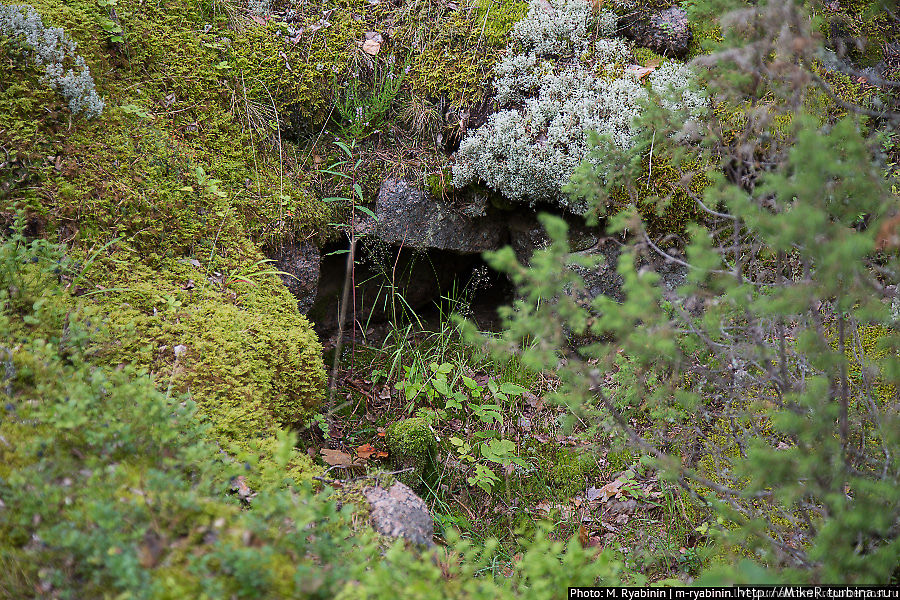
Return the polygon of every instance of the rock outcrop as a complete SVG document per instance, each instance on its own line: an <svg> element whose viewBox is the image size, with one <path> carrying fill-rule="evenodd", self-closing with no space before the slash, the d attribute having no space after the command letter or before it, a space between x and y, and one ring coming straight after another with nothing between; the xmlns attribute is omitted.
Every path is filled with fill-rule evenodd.
<svg viewBox="0 0 900 600"><path fill-rule="evenodd" d="M280 251L275 253L272 257L278 270L284 272L281 277L288 289L297 299L298 309L302 314L306 314L312 306L316 298L320 272L321 256L317 246L308 240L297 245L286 246Z"/></svg>

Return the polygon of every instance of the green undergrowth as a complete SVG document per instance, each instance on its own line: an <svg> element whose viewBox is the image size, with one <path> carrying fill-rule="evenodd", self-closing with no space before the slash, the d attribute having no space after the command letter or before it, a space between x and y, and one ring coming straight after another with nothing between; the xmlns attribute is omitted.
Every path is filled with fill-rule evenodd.
<svg viewBox="0 0 900 600"><path fill-rule="evenodd" d="M94 597L116 591L146 598L247 596L249 590L260 597L303 591L314 594L338 585L332 575L309 578L314 561L328 561L336 547L334 535L343 531L345 516L327 502L308 503L312 491L285 480L299 481L315 472L307 457L292 450L292 436L279 429L269 444L259 444L253 452L221 452L189 397L171 390L163 394L147 371L128 366L113 369L97 366L98 346L107 334L94 308L64 291L60 277L72 272L71 264L54 246L39 239L29 242L21 235L23 219L0 248L0 337L3 343L2 419L0 423L0 492L4 503L0 516L0 588L11 597ZM288 518L300 530L305 522L316 528L316 540L310 544L277 523ZM253 512L241 509L241 489L255 496ZM298 562L294 551L305 545L309 563Z"/></svg>
<svg viewBox="0 0 900 600"><path fill-rule="evenodd" d="M417 335L413 329L397 328L380 349L360 346L342 359L346 367L353 363L353 385L337 391L348 400L330 422L343 432L341 439L331 440L352 454L365 443L388 455L384 462L368 461L369 469L388 468L426 500L433 510L437 538L458 533L479 546L494 538L499 544L488 571L495 577L507 577L547 517L555 523L549 535L558 540L611 534L601 543L628 565L626 580L634 584L693 574L706 558L705 544L693 530L705 520L705 512L675 487L664 493L647 469L610 504L627 507L623 523L614 525L615 535L599 526L604 503L588 505L587 492L613 482L639 467L638 458L627 452L613 453L602 440L579 438L579 425L572 432L564 427L565 416L549 397L554 381L550 374L532 372L514 357L506 361L493 358L462 341L453 323L445 318L434 333ZM648 552L633 552L636 544ZM464 311L463 301L454 306Z"/></svg>
<svg viewBox="0 0 900 600"><path fill-rule="evenodd" d="M258 452L224 453L189 397L172 389L162 393L151 375L131 366L112 368L96 363L108 336L93 307L64 289L66 278L77 272L55 244L24 237L25 220L20 217L0 245L0 367L0 589L5 597L74 599L113 596L125 598L379 598L400 583L421 598L550 598L570 584L618 583L621 566L609 553L596 557L573 542L567 545L539 532L503 579L480 576L495 559L496 544L478 548L449 531L447 550L408 552L400 542L390 546L353 523L351 506L296 480L289 471L298 458L309 472L308 458L295 452L296 437L280 429L261 462Z"/></svg>

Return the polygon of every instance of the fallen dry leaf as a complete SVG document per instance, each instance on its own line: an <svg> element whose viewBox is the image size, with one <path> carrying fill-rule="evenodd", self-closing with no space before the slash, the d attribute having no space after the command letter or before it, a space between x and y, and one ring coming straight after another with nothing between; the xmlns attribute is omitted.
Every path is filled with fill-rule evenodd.
<svg viewBox="0 0 900 600"><path fill-rule="evenodd" d="M633 74L639 80L641 80L650 73L654 71L656 67L655 66L651 67L651 66L644 67L637 65L627 65L625 68L625 72L628 74Z"/></svg>
<svg viewBox="0 0 900 600"><path fill-rule="evenodd" d="M534 511L546 516L550 514L551 506L546 502L542 502L534 506Z"/></svg>
<svg viewBox="0 0 900 600"><path fill-rule="evenodd" d="M588 547L589 541L589 535L587 531L584 526L580 526L578 531L578 535L579 541L582 547Z"/></svg>
<svg viewBox="0 0 900 600"><path fill-rule="evenodd" d="M582 547L585 548L597 547L601 545L601 539L599 536L591 535L583 525L579 527L578 535L579 541Z"/></svg>
<svg viewBox="0 0 900 600"><path fill-rule="evenodd" d="M378 54L381 48L381 43L370 40L368 40L362 43L362 50L366 53L373 56Z"/></svg>
<svg viewBox="0 0 900 600"><path fill-rule="evenodd" d="M336 466L347 467L353 465L353 458L348 454L339 450L327 449L322 449L320 453L326 463L332 466Z"/></svg>
<svg viewBox="0 0 900 600"><path fill-rule="evenodd" d="M164 546L159 535L153 531L148 529L143 538L143 542L139 548L139 561L142 567L149 569L154 567L158 564L164 550Z"/></svg>
<svg viewBox="0 0 900 600"><path fill-rule="evenodd" d="M610 498L622 496L621 488L624 483L623 479L616 479L600 488L599 490L595 490L594 499L604 503L608 501Z"/></svg>

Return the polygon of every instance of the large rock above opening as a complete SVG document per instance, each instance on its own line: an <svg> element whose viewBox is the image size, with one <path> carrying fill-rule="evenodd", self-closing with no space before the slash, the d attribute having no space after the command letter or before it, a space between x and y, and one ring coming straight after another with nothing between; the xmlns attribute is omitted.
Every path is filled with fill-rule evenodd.
<svg viewBox="0 0 900 600"><path fill-rule="evenodd" d="M425 191L407 180L395 178L385 180L380 190L375 211L378 219L376 226L377 236L387 243L419 249L435 249L453 251L461 253L478 253L499 248L504 240L505 228L499 219L488 216L469 217L454 209L450 203L433 197Z"/></svg>

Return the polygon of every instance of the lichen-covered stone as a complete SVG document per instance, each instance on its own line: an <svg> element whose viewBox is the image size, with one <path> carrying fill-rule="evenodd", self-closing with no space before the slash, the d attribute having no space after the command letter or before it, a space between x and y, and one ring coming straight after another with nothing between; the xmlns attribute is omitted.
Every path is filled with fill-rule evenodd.
<svg viewBox="0 0 900 600"><path fill-rule="evenodd" d="M433 520L426 503L407 486L399 482L395 482L388 491L378 486L364 488L364 493L370 505L372 524L379 533L392 537L402 537L415 544L429 546L433 546Z"/></svg>

